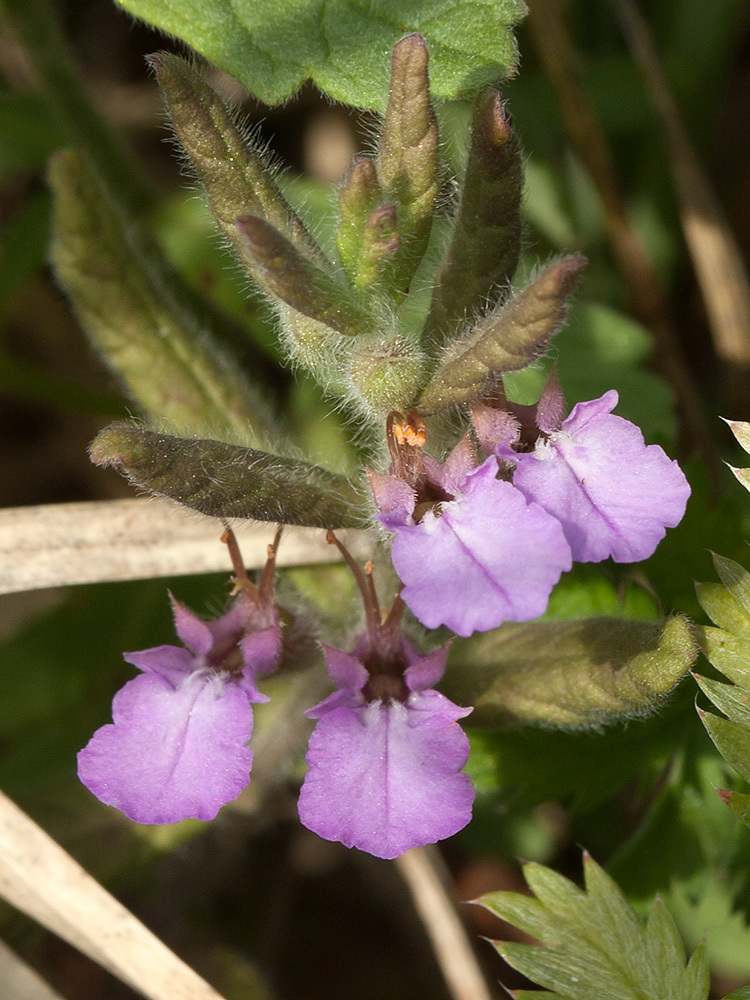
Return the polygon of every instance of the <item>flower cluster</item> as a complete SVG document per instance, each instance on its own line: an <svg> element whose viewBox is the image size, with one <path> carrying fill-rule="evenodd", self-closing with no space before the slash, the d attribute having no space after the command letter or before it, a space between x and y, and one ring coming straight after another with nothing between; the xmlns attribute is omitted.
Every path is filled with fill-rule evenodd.
<svg viewBox="0 0 750 1000"><path fill-rule="evenodd" d="M545 611L551 590L573 561L639 561L651 555L668 528L680 523L691 490L681 470L657 445L646 445L638 427L612 413L619 397L613 389L598 399L577 404L565 420L563 395L553 374L536 407L473 405L473 437L484 455L478 459L472 437L467 433L442 464L422 451L427 436L424 421L416 414L390 414L388 432L392 462L389 474L368 473L379 520L395 536L392 552L393 565L404 584L403 599L415 616L429 628L445 625L461 636L537 617Z"/></svg>
<svg viewBox="0 0 750 1000"><path fill-rule="evenodd" d="M646 446L638 427L613 414L617 392L577 405L565 419L563 396L553 375L536 407L516 407L498 398L472 407L472 427L442 463L425 453L426 424L417 414L392 413L386 426L392 462L389 474L368 472L379 520L394 536L392 562L403 584L388 613L381 613L369 563L363 572L331 532L329 536L353 571L364 602L366 628L350 653L324 646L327 670L337 689L306 714L317 722L307 752L308 769L299 796L299 814L303 824L321 836L387 859L455 834L470 821L475 789L463 769L468 757L469 741L457 723L472 711L458 706L434 689L446 666L447 646L421 656L404 637L400 625L405 606L429 629L445 625L461 636L543 614L552 589L574 561L634 561L649 557L669 526L679 523L690 491L680 468L657 446ZM272 590L277 536L258 588L249 581L231 532L227 533L239 596L228 612L214 621L203 622L173 598L175 628L185 647L165 645L124 656L142 672L114 697L113 723L100 728L79 756L79 776L95 795L140 823L169 823L188 817L210 819L248 784L251 762L252 704L265 700L256 680L278 667L283 639Z"/></svg>
<svg viewBox="0 0 750 1000"><path fill-rule="evenodd" d="M469 714L432 688L446 669L447 646L422 657L403 637L400 622L404 606L398 596L383 624L369 565L365 576L331 533L355 575L365 601L366 631L350 654L325 646L327 669L338 690L306 713L318 721L310 741L307 774L300 793L299 812L303 824L321 836L384 858L394 858L411 847L435 842L461 830L470 820L475 790L463 770L470 744L456 721ZM247 745L252 731L252 704L268 700L257 688L255 680L277 667L281 654L281 630L272 592L274 544L259 588L252 587L234 551L241 594L226 615L205 623L172 597L176 632L186 648L166 645L123 655L143 672L114 696L113 723L99 729L78 756L78 777L100 799L141 824L165 824L191 817L209 821L248 785L253 754Z"/></svg>

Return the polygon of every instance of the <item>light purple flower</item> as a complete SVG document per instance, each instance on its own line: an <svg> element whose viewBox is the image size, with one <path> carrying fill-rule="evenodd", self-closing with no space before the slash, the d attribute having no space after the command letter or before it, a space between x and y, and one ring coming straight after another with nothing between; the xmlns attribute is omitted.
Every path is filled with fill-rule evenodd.
<svg viewBox="0 0 750 1000"><path fill-rule="evenodd" d="M395 858L411 847L433 843L459 832L471 819L474 790L469 776L460 773L468 757L469 741L456 722L472 710L459 707L430 687L443 675L447 653L446 647L421 658L401 635L388 652L374 651L366 636L351 655L326 647L328 671L340 689L306 713L318 721L307 754L308 769L299 798L300 821L323 838L355 847L381 858Z"/></svg>
<svg viewBox="0 0 750 1000"><path fill-rule="evenodd" d="M113 722L99 729L78 756L79 780L103 802L116 807L135 822L150 824L173 823L188 817L212 820L223 805L238 796L248 783L253 754L247 745L252 729L252 703L268 700L256 688L256 677L274 668L280 656L281 630L273 606L258 607L241 597L225 615L206 623L172 598L176 631L186 648L168 644L124 655L125 660L144 672L126 684L113 700Z"/></svg>
<svg viewBox="0 0 750 1000"><path fill-rule="evenodd" d="M611 413L618 401L618 392L611 390L598 399L576 404L566 420L552 425L538 419L545 432L539 436L532 451L511 454L517 465L513 483L529 501L536 502L561 523L575 560L596 562L611 556L617 563L644 560L653 553L668 527L675 527L683 517L690 490L687 480L676 462L670 459L658 445L646 445L638 426ZM512 456L506 447L499 450L506 459Z"/></svg>
<svg viewBox="0 0 750 1000"><path fill-rule="evenodd" d="M443 465L413 448L403 462L397 449L392 475L370 474L370 483L379 512L378 519L396 535L392 550L393 565L405 586L401 596L414 615L430 629L445 624L462 637L494 628L506 621L526 621L544 613L552 589L562 573L572 567L571 551L558 521L535 503L529 502L511 483L498 479L498 460L492 455L477 467L467 440L462 440Z"/></svg>

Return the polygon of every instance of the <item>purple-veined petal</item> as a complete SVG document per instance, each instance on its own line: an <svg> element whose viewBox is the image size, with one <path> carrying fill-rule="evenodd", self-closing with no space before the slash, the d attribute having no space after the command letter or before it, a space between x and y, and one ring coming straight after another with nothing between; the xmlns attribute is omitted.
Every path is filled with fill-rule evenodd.
<svg viewBox="0 0 750 1000"><path fill-rule="evenodd" d="M470 821L474 792L470 778L460 772L468 757L469 743L456 721L471 711L459 708L435 690L411 694L406 704L396 700L385 704L378 700L357 708L335 707L321 717L311 738L307 759L309 767L299 798L299 813L303 824L325 839L339 841L382 858L395 858L411 847L432 843L455 834Z"/></svg>
<svg viewBox="0 0 750 1000"><path fill-rule="evenodd" d="M160 677L150 673L135 677L118 692L113 702L113 723L99 729L78 756L78 778L102 801L117 808L134 821L147 824L173 823L189 817L205 820L213 819L224 804L237 797L249 782L252 753L247 745L252 729L252 715L248 697L237 684L202 669L186 677L176 690Z"/></svg>
<svg viewBox="0 0 750 1000"><path fill-rule="evenodd" d="M639 427L610 412L617 403L617 394L613 389L599 399L577 404L559 431L538 442L534 452L518 455L514 484L530 500L535 501L561 522L575 560L597 562L611 556L618 562L640 561L651 555L665 534L666 528L676 526L682 518L690 491L686 478L675 461L671 460L658 445L646 445Z"/></svg>
<svg viewBox="0 0 750 1000"><path fill-rule="evenodd" d="M493 628L505 621L525 621L545 612L550 593L563 571L571 569L571 553L559 523L536 504L527 504L525 497L510 484L496 478L497 462L492 456L465 479L462 494L443 504L441 515L428 510L420 524L404 524L397 530L392 552L393 565L405 586L400 596L418 619L430 629L445 624L462 637Z"/></svg>

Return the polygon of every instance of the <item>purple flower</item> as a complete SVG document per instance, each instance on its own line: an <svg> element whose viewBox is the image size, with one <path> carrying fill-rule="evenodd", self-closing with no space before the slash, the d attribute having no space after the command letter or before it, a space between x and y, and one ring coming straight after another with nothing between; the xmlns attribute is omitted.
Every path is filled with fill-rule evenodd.
<svg viewBox="0 0 750 1000"><path fill-rule="evenodd" d="M392 551L393 566L404 584L402 599L418 619L430 629L445 624L460 636L491 629L506 621L524 621L544 614L552 588L572 563L570 547L557 520L507 482L498 478L498 461L493 455L477 466L467 438L458 444L443 465L420 451L420 444L402 440L400 420L394 421L398 433L392 434L392 475L370 474L370 483L379 512L378 519L396 535Z"/></svg>
<svg viewBox="0 0 750 1000"><path fill-rule="evenodd" d="M575 560L596 562L611 556L618 562L640 561L651 555L665 534L665 528L677 526L683 516L691 489L678 465L657 445L646 445L638 426L611 413L618 401L618 392L611 390L598 399L577 404L563 422L560 414L553 420L536 416L541 431L531 452L512 452L508 446L498 448L498 454L517 463L513 484L531 502L536 502L561 523ZM546 397L558 392L554 385Z"/></svg>
<svg viewBox="0 0 750 1000"><path fill-rule="evenodd" d="M165 645L123 655L126 660L143 672L119 690L113 701L113 723L101 727L78 755L78 775L83 784L104 803L120 809L129 819L146 824L172 823L189 817L212 820L223 805L237 797L248 784L253 754L247 745L252 731L252 704L268 700L256 688L256 677L276 668L281 652L281 628L269 593L272 589L274 547L272 545L264 581L258 590L245 576L239 583L242 594L228 612L214 621L203 621L172 597L175 628L185 647Z"/></svg>
<svg viewBox="0 0 750 1000"><path fill-rule="evenodd" d="M307 754L308 769L298 802L301 822L324 839L333 840L383 858L395 858L411 847L432 843L455 834L471 820L474 790L469 776L460 773L468 757L469 741L456 722L472 710L461 708L430 687L443 675L447 653L446 647L420 658L401 635L384 660L364 636L352 655L325 647L328 671L340 689L306 713L318 721Z"/></svg>

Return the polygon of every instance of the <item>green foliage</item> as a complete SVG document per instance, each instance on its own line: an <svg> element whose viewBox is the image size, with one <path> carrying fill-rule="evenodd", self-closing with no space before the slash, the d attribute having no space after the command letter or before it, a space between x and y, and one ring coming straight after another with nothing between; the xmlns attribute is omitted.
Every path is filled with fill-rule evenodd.
<svg viewBox="0 0 750 1000"><path fill-rule="evenodd" d="M479 726L495 726L512 720L563 728L587 728L653 711L681 680L698 654L688 622L679 616L664 622L640 622L621 619L587 619L569 622L508 623L495 630L453 643L443 689L458 703L476 706L469 722Z"/></svg>
<svg viewBox="0 0 750 1000"><path fill-rule="evenodd" d="M526 367L545 351L551 339L564 322L569 298L585 261L579 257L567 257L548 266L526 287L493 312L483 317L465 337L454 339L445 350L438 369L419 397L418 407L425 413L476 399L500 375Z"/></svg>
<svg viewBox="0 0 750 1000"><path fill-rule="evenodd" d="M52 256L58 274L70 294L84 328L126 386L128 393L146 415L179 429L218 433L251 444L264 440L265 415L257 393L207 333L200 320L185 303L177 301L142 232L132 224L128 225L76 152L58 153L50 167L49 180L55 196Z"/></svg>
<svg viewBox="0 0 750 1000"><path fill-rule="evenodd" d="M115 467L136 486L176 501L209 516L223 518L241 517L284 524L294 524L329 529L360 526L362 521L361 498L352 482L344 477L297 459L286 458L214 440L178 438L148 430L133 422L118 422L103 430L91 445L90 454L95 464Z"/></svg>
<svg viewBox="0 0 750 1000"><path fill-rule="evenodd" d="M518 263L520 250L521 216L520 207L523 182L521 155L518 141L499 93L489 87L477 97L469 133L470 141L463 186L450 244L437 276L425 333L435 337L437 343L447 337L450 325L468 320L479 302L486 303L486 308L498 305L506 296Z"/></svg>
<svg viewBox="0 0 750 1000"><path fill-rule="evenodd" d="M702 629L702 634L706 655L716 668L733 683L728 684L706 677L696 677L699 686L723 716L700 711L702 720L711 738L722 755L746 781L750 781L750 575L735 561L714 555L714 562L723 585L703 585L699 591L699 598L704 609L718 627ZM749 826L748 818L739 800L733 807L733 811Z"/></svg>
<svg viewBox="0 0 750 1000"><path fill-rule="evenodd" d="M463 96L515 69L517 54L511 29L526 14L522 0L472 0L470 4L449 0L412 0L406 5L395 0L379 0L375 5L361 0L274 0L230 2L226 0L192 0L168 7L156 0L118 0L121 6L134 15L179 38L240 81L252 93L271 105L289 98L308 77L334 99L363 108L384 110L388 81L382 53L390 51L403 35L415 32L423 33L435 65L432 75L433 94L444 99Z"/></svg>
<svg viewBox="0 0 750 1000"><path fill-rule="evenodd" d="M488 910L539 940L542 946L514 943L494 943L498 951L507 962L560 1000L681 1000L706 1000L709 989L709 973L704 947L699 945L687 963L684 949L673 920L660 900L655 901L645 925L641 922L615 882L588 855L584 856L585 891L545 866L527 863L523 872L534 897L511 892L492 893L480 900ZM514 992L514 996L529 1000L540 995L526 990Z"/></svg>

